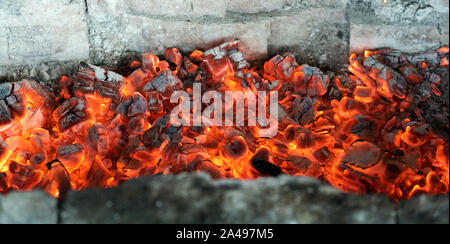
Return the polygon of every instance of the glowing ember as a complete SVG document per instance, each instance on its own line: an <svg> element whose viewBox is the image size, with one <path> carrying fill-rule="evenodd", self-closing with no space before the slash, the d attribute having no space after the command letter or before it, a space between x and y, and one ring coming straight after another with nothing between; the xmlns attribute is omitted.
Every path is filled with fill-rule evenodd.
<svg viewBox="0 0 450 244"><path fill-rule="evenodd" d="M131 61L129 69L133 72L128 77L91 65L83 63L75 77L62 77L60 95L56 98L32 80L0 84L0 191L44 189L54 197L63 197L69 189L79 190L91 187L112 187L122 182L144 175L190 172L208 172L214 179L232 178L247 179L284 174L320 178L345 192L360 193L384 193L394 200L407 199L418 193L443 194L449 191L448 103L438 100L448 96L448 47L442 47L435 51L418 55L408 55L386 49L366 51L362 57L352 53L348 72L336 76L305 64L299 65L291 54L277 55L260 68L251 68L238 47L238 41L232 41L203 52L197 50L185 57L175 48L167 49L164 60L150 53L144 54L141 60ZM245 114L243 126L237 121L225 121L226 126L173 126L170 114L177 104L171 103L171 96L177 91L184 91L191 96L196 89L221 92L232 91L242 94L278 91L278 134L271 138L260 138L261 126L250 126L250 98L240 100L244 106L234 114ZM211 102L204 100L186 109L200 115ZM233 103L224 104L223 116L234 109ZM270 103L268 98L257 103ZM187 121L196 121L195 116Z"/></svg>

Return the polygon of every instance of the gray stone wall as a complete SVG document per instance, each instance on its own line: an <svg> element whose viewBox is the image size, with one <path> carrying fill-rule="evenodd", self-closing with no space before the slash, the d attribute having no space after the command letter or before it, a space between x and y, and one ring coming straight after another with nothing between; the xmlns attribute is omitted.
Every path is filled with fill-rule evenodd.
<svg viewBox="0 0 450 244"><path fill-rule="evenodd" d="M205 174L200 174L162 175L139 178L111 189L90 189L79 192L70 192L66 199L60 202L40 191L26 192L13 192L5 196L0 195L0 223L131 223L179 223L186 224L227 223L274 224L279 223L290 224L299 223L303 224L318 223L372 224L449 223L449 195L428 196L424 195L396 204L392 202L384 195L359 195L345 194L327 184L311 178L285 176L274 178L265 178L252 181L223 180L215 181Z"/></svg>
<svg viewBox="0 0 450 244"><path fill-rule="evenodd" d="M308 63L324 69L337 70L344 68L349 51L359 51L365 48L390 47L410 52L419 51L449 43L449 9L447 0L390 0L384 5L382 1L362 0L264 0L177 0L173 1L155 0L0 0L0 77L21 78L22 73L32 75L43 82L59 78L60 72L48 72L43 64L61 71L71 71L76 61L87 60L94 64L116 65L125 53L151 51L159 55L168 47L178 47L184 52L211 47L221 41L236 38L241 39L242 47L249 60L265 59L279 52L290 51L296 55L299 63Z"/></svg>

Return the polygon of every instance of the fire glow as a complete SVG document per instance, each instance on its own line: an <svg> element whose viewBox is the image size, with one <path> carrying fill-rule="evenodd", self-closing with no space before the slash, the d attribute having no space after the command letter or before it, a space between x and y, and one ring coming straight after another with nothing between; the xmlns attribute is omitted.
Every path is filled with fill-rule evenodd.
<svg viewBox="0 0 450 244"><path fill-rule="evenodd" d="M448 103L438 107L433 105L441 98L448 95L448 46L422 54L407 55L387 49L367 51L363 55L351 54L348 71L335 75L305 64L299 66L292 54L277 55L265 63L263 67L251 67L238 47L238 41L231 41L204 52L197 50L185 57L175 48L167 49L164 61L150 53L143 54L141 59L130 62L126 76L95 66L82 63L75 77L62 77L60 94L55 96L32 80L0 84L0 193L18 190L43 189L54 197L63 197L70 189L81 190L90 187L113 187L138 176L160 174L176 174L184 172L207 172L215 179L233 178L247 179L284 174L313 177L323 180L345 192L356 193L384 193L394 200L407 199L419 193L440 194L448 193L449 175L448 128ZM219 100L225 105L215 110L214 118L227 118L231 110L234 119L222 121L225 126L205 125L174 126L171 122L171 113L176 106L170 98L176 91L192 97L195 89L200 89L203 94L213 91L224 96L212 96L214 101ZM261 137L261 125L252 126L250 114L262 111L269 115L273 109L278 111L278 131L274 137ZM278 102L275 108L264 109L273 105L268 96L258 100L259 109L252 109L249 99L226 99L226 91L242 94L265 92L278 92ZM212 119L202 113L212 104L210 99L180 105L190 121L198 120L207 121ZM245 105L234 111L234 102Z"/></svg>

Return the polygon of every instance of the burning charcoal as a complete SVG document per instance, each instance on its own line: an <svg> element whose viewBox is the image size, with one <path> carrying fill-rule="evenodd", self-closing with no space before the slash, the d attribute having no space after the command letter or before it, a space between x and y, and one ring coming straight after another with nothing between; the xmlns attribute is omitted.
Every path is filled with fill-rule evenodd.
<svg viewBox="0 0 450 244"><path fill-rule="evenodd" d="M193 62L200 63L203 61L203 52L199 50L195 50L189 55L189 59L193 61Z"/></svg>
<svg viewBox="0 0 450 244"><path fill-rule="evenodd" d="M270 160L270 150L266 147L261 147L256 151L254 156L251 158L250 162L254 169L260 174L266 176L277 176L281 174L281 169L277 166L271 163Z"/></svg>
<svg viewBox="0 0 450 244"><path fill-rule="evenodd" d="M134 135L143 134L146 121L146 119L142 116L136 116L129 119L127 128L127 132L130 134Z"/></svg>
<svg viewBox="0 0 450 244"><path fill-rule="evenodd" d="M127 82L125 89L130 93L136 92L137 91L142 88L145 84L149 83L153 77L150 76L150 73L145 72L141 69L137 69L125 79Z"/></svg>
<svg viewBox="0 0 450 244"><path fill-rule="evenodd" d="M363 103L369 103L373 102L373 97L374 99L376 91L374 88L370 87L356 86L353 93L355 98L355 100L359 101Z"/></svg>
<svg viewBox="0 0 450 244"><path fill-rule="evenodd" d="M18 96L12 95L8 97L7 96L6 101L7 105L18 115L23 115L25 108L24 110L24 106L22 103L22 99Z"/></svg>
<svg viewBox="0 0 450 244"><path fill-rule="evenodd" d="M145 146L151 149L155 148L159 148L162 144L163 143L163 139L161 137L162 132L165 128L165 126L162 126L155 123L150 129L146 131L143 135L142 141Z"/></svg>
<svg viewBox="0 0 450 244"><path fill-rule="evenodd" d="M188 73L185 69L184 67L179 67L181 68L177 69L177 77L181 79L181 80L185 80L187 78L188 74Z"/></svg>
<svg viewBox="0 0 450 244"><path fill-rule="evenodd" d="M311 160L305 157L296 155L293 155L289 156L287 160L288 160L289 164L293 166L294 168L298 170L298 172L303 174L307 172L312 166L313 164Z"/></svg>
<svg viewBox="0 0 450 244"><path fill-rule="evenodd" d="M419 73L415 66L411 64L409 64L404 66L399 69L403 76L406 77L406 78L409 83L416 84L423 82L423 78L422 77Z"/></svg>
<svg viewBox="0 0 450 244"><path fill-rule="evenodd" d="M395 69L406 64L407 64L407 58L404 54L397 51L395 51L391 49L378 49L372 54L380 54L378 55L378 59L383 63ZM369 56L367 53L366 51L366 55Z"/></svg>
<svg viewBox="0 0 450 244"><path fill-rule="evenodd" d="M168 70L164 70L150 82L146 85L144 86L143 91L146 92L152 91L154 89L159 92L164 96L164 97L169 98L173 92L173 91L182 89L183 85L183 84L180 79L176 76L174 76L172 72Z"/></svg>
<svg viewBox="0 0 450 244"><path fill-rule="evenodd" d="M220 59L213 59L205 60L201 65L202 70L206 73L211 80L216 83L222 81L222 80L227 74L234 73L234 70L231 61L226 57L224 57Z"/></svg>
<svg viewBox="0 0 450 244"><path fill-rule="evenodd" d="M351 118L356 115L359 114L364 114L366 109L366 105L358 101L348 97L343 97L339 103L339 115L344 118Z"/></svg>
<svg viewBox="0 0 450 244"><path fill-rule="evenodd" d="M237 70L239 70L250 67L249 63L245 59L243 53L239 49L239 40L233 40L235 41L226 42L214 48L208 50L203 53L201 57L202 60L210 60L214 59L217 60L224 59L230 60L233 64L231 66ZM190 55L192 60L196 61L196 59L194 53Z"/></svg>
<svg viewBox="0 0 450 244"><path fill-rule="evenodd" d="M154 159L154 153L146 148L147 147L140 147L136 148L131 154L131 158L135 160L137 160L141 162L149 162ZM138 169L140 168L135 168ZM129 168L128 166L127 168Z"/></svg>
<svg viewBox="0 0 450 244"><path fill-rule="evenodd" d="M361 115L356 115L354 118L356 124L352 127L351 132L356 135L357 135L361 138L369 139L372 138L377 138L378 132L378 128L377 121L373 119L369 116Z"/></svg>
<svg viewBox="0 0 450 244"><path fill-rule="evenodd" d="M50 135L49 131L41 128L38 128L33 130L32 135L31 133L30 141L35 151L47 151L51 150L52 144L52 139Z"/></svg>
<svg viewBox="0 0 450 244"><path fill-rule="evenodd" d="M250 66L250 65L246 59L245 58L243 53L239 50L235 50L228 53L228 55L232 62L235 64L234 67L236 70L240 70L251 67Z"/></svg>
<svg viewBox="0 0 450 244"><path fill-rule="evenodd" d="M428 135L428 125L426 124L420 125L420 123L411 123L411 124L407 126L406 130L401 134L401 138L403 142L404 142L409 145L407 146L413 147L417 147L423 145L427 140L426 136Z"/></svg>
<svg viewBox="0 0 450 244"><path fill-rule="evenodd" d="M159 72L159 58L151 53L147 53L147 54L142 55L142 67L144 71L150 73L152 78L156 76Z"/></svg>
<svg viewBox="0 0 450 244"><path fill-rule="evenodd" d="M163 103L160 96L159 92L155 91L153 91L147 93L148 107L150 112L153 113L157 113L159 114L163 112L164 106L163 108Z"/></svg>
<svg viewBox="0 0 450 244"><path fill-rule="evenodd" d="M305 97L303 98L296 98L292 104L291 108L290 109L290 113L291 117L295 119L299 124L303 126L309 123L314 119L315 115L315 111L314 107L316 103L316 100L314 100L309 97Z"/></svg>
<svg viewBox="0 0 450 244"><path fill-rule="evenodd" d="M107 150L108 152L109 137L106 128L101 125L96 123L91 127L88 129L87 143L90 149L97 153L101 156L106 156Z"/></svg>
<svg viewBox="0 0 450 244"><path fill-rule="evenodd" d="M71 189L70 176L68 172L62 163L58 160L54 160L48 163L47 162L48 174L48 180L46 188L46 191L55 197L63 199Z"/></svg>
<svg viewBox="0 0 450 244"><path fill-rule="evenodd" d="M251 161L261 160L262 161L270 162L270 158L271 154L269 148L265 147L262 147L258 148L254 155L251 159Z"/></svg>
<svg viewBox="0 0 450 244"><path fill-rule="evenodd" d="M74 144L70 145L60 146L57 150L57 156L60 161L67 167L70 169L75 169L81 162L84 157L84 146L81 144Z"/></svg>
<svg viewBox="0 0 450 244"><path fill-rule="evenodd" d="M279 63L284 59L281 55L277 55L275 56L264 64L264 73L269 76L271 76L275 79L278 79L276 71Z"/></svg>
<svg viewBox="0 0 450 244"><path fill-rule="evenodd" d="M6 194L8 190L8 182L7 175L5 173L1 172L0 173L0 193L4 193Z"/></svg>
<svg viewBox="0 0 450 244"><path fill-rule="evenodd" d="M312 131L307 130L303 130L297 134L296 141L297 147L300 148L310 148L314 146L315 144L315 136Z"/></svg>
<svg viewBox="0 0 450 244"><path fill-rule="evenodd" d="M231 159L237 160L243 157L247 154L248 150L247 143L244 138L239 136L240 137L235 137L228 143L224 146L224 154Z"/></svg>
<svg viewBox="0 0 450 244"><path fill-rule="evenodd" d="M46 157L44 153L42 151L41 153L37 153L32 155L29 161L30 161L31 164L38 165L44 162L45 160L46 162Z"/></svg>
<svg viewBox="0 0 450 244"><path fill-rule="evenodd" d="M177 48L170 48L166 50L165 55L165 59L174 67L173 71L174 70L178 68L182 65L183 59L182 55L181 54Z"/></svg>
<svg viewBox="0 0 450 244"><path fill-rule="evenodd" d="M4 83L0 85L0 125L9 123L13 121L15 115L21 116L24 112L24 106L22 103L22 97L23 91L20 91L20 83Z"/></svg>
<svg viewBox="0 0 450 244"><path fill-rule="evenodd" d="M91 187L110 187L108 184L108 180L112 179L115 175L107 169L101 161L97 158L93 161L91 168L88 173L86 179L87 184Z"/></svg>
<svg viewBox="0 0 450 244"><path fill-rule="evenodd" d="M82 99L76 98L72 98L67 100L56 109L54 113L55 118L58 122L59 130L63 132L67 130L73 126L87 119L89 115L85 111L86 108L85 103Z"/></svg>
<svg viewBox="0 0 450 244"><path fill-rule="evenodd" d="M342 156L342 162L354 166L365 169L365 168L369 168L377 164L381 158L382 153L379 147L371 142L365 141L355 141L352 145L345 149L345 151Z"/></svg>
<svg viewBox="0 0 450 244"><path fill-rule="evenodd" d="M136 116L139 115L148 116L149 114L149 110L147 104L147 102L143 96L139 93L134 93L132 96L132 100L133 100L128 110L127 116L130 117Z"/></svg>
<svg viewBox="0 0 450 244"><path fill-rule="evenodd" d="M135 135L132 134L128 135L124 138L123 138L126 142L124 143L127 143L123 146L126 148L121 151L121 155L128 155L138 148L141 143L141 136L140 134L136 135Z"/></svg>
<svg viewBox="0 0 450 244"><path fill-rule="evenodd" d="M321 163L328 162L332 160L330 159L334 157L334 155L329 151L328 147L323 147L313 152L313 155L315 159Z"/></svg>
<svg viewBox="0 0 450 244"><path fill-rule="evenodd" d="M346 75L337 75L334 80L336 85L343 94L347 94L353 91L353 89L357 86L356 81L356 80L360 80L354 76Z"/></svg>
<svg viewBox="0 0 450 244"><path fill-rule="evenodd" d="M394 159L387 159L384 161L385 165L385 166L383 174L383 179L389 183L393 184L395 181L400 175L400 174L406 170L406 166L402 163Z"/></svg>
<svg viewBox="0 0 450 244"><path fill-rule="evenodd" d="M289 146L284 143L277 140L273 142L273 147L271 151L272 152L274 156L276 156L281 159L284 159L288 157L289 151Z"/></svg>
<svg viewBox="0 0 450 244"><path fill-rule="evenodd" d="M184 65L185 69L191 77L195 76L196 72L198 71L199 67L192 62L189 58L185 57L184 60Z"/></svg>
<svg viewBox="0 0 450 244"><path fill-rule="evenodd" d="M0 125L3 124L7 124L11 122L14 118L12 113L4 100L0 100Z"/></svg>
<svg viewBox="0 0 450 244"><path fill-rule="evenodd" d="M416 64L421 62L425 62L432 65L436 65L440 63L439 53L437 52L432 51L432 52L423 53L419 54L408 55L407 58L407 60L411 63Z"/></svg>
<svg viewBox="0 0 450 244"><path fill-rule="evenodd" d="M333 182L329 182L340 187L343 192L364 194L370 191L371 187L373 184L373 178L365 174L355 170L348 166L343 164L340 164L335 168L336 172L336 177Z"/></svg>
<svg viewBox="0 0 450 244"><path fill-rule="evenodd" d="M284 137L286 141L287 142L291 142L295 140L296 130L296 128L294 126L290 125L284 130Z"/></svg>
<svg viewBox="0 0 450 244"><path fill-rule="evenodd" d="M133 103L133 99L134 98L130 97L128 98L118 105L117 109L118 113L124 117L125 119L128 115L128 112L132 103Z"/></svg>
<svg viewBox="0 0 450 244"><path fill-rule="evenodd" d="M119 103L121 99L122 96L121 91L122 85L121 83L107 82L96 82L94 86L99 96L110 98L116 103Z"/></svg>
<svg viewBox="0 0 450 244"><path fill-rule="evenodd" d="M297 92L303 95L307 95L310 97L320 96L324 95L327 91L330 80L329 76L324 74L320 69L305 64L300 66L295 70L294 81L295 83L294 88L295 92Z"/></svg>
<svg viewBox="0 0 450 244"><path fill-rule="evenodd" d="M27 165L23 165L13 161L9 165L9 171L12 173L8 180L11 187L18 189L25 190L32 190L34 186L38 184L41 180L43 176L43 172L31 166Z"/></svg>
<svg viewBox="0 0 450 244"><path fill-rule="evenodd" d="M263 160L259 160L258 159L254 160L251 160L251 163L254 168L261 174L265 176L277 176L281 174L282 173L280 168L277 166L269 162Z"/></svg>
<svg viewBox="0 0 450 244"><path fill-rule="evenodd" d="M119 103L121 99L122 95L122 89L123 77L115 72L108 71L100 67L89 64L82 62L79 67L79 71L77 73L76 78L73 82L72 87L76 95L88 94L92 94L96 91L99 96L110 98L116 103Z"/></svg>
<svg viewBox="0 0 450 244"><path fill-rule="evenodd" d="M183 137L183 127L181 126L177 126L171 125L166 129L164 137L166 139L165 135L166 136L167 136L168 141L171 142L180 142Z"/></svg>
<svg viewBox="0 0 450 244"><path fill-rule="evenodd" d="M370 77L377 82L377 91L382 95L389 99L395 96L401 99L405 98L407 91L407 82L403 76L393 69L377 61L375 55L374 56L370 56L365 59L363 65L372 70L368 73Z"/></svg>
<svg viewBox="0 0 450 244"><path fill-rule="evenodd" d="M17 98L22 97L26 97L33 106L35 108L46 108L41 111L46 115L52 111L55 104L55 98L54 94L45 88L35 81L30 79L26 79L21 81L14 83L14 91L13 93Z"/></svg>
<svg viewBox="0 0 450 244"><path fill-rule="evenodd" d="M298 66L298 65L295 59L291 57L287 56L279 63L278 63L275 72L276 70L277 77L284 81L291 81L293 78L295 70Z"/></svg>
<svg viewBox="0 0 450 244"><path fill-rule="evenodd" d="M213 179L224 179L226 174L212 162L208 160L204 160L200 165L199 163L198 167L197 167L199 171L208 173Z"/></svg>
<svg viewBox="0 0 450 244"><path fill-rule="evenodd" d="M199 172L197 171L209 173L208 174L214 179L221 179L225 178L225 173L220 170L215 164L208 160L202 159L204 158L200 156L196 156L195 158L188 163L186 171L191 172Z"/></svg>

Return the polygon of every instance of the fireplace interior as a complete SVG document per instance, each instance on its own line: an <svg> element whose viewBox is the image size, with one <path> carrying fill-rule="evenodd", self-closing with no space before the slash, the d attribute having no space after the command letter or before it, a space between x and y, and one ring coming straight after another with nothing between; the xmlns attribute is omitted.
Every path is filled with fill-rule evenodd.
<svg viewBox="0 0 450 244"><path fill-rule="evenodd" d="M18 1L0 0L0 223L398 223L449 223L449 89L448 2L439 0L377 1L353 0L214 1L206 0L161 1L127 0ZM220 97L196 97L196 94L224 94L234 92L236 101ZM268 125L252 123L252 115L262 114ZM272 123L277 125L273 136L264 136ZM257 101L243 96L249 93L258 94ZM187 121L188 125L177 126L176 121ZM241 126L236 118L241 112L243 117ZM262 98L259 92L271 94ZM204 124L195 125L197 118ZM228 120L228 112L235 116Z"/></svg>

